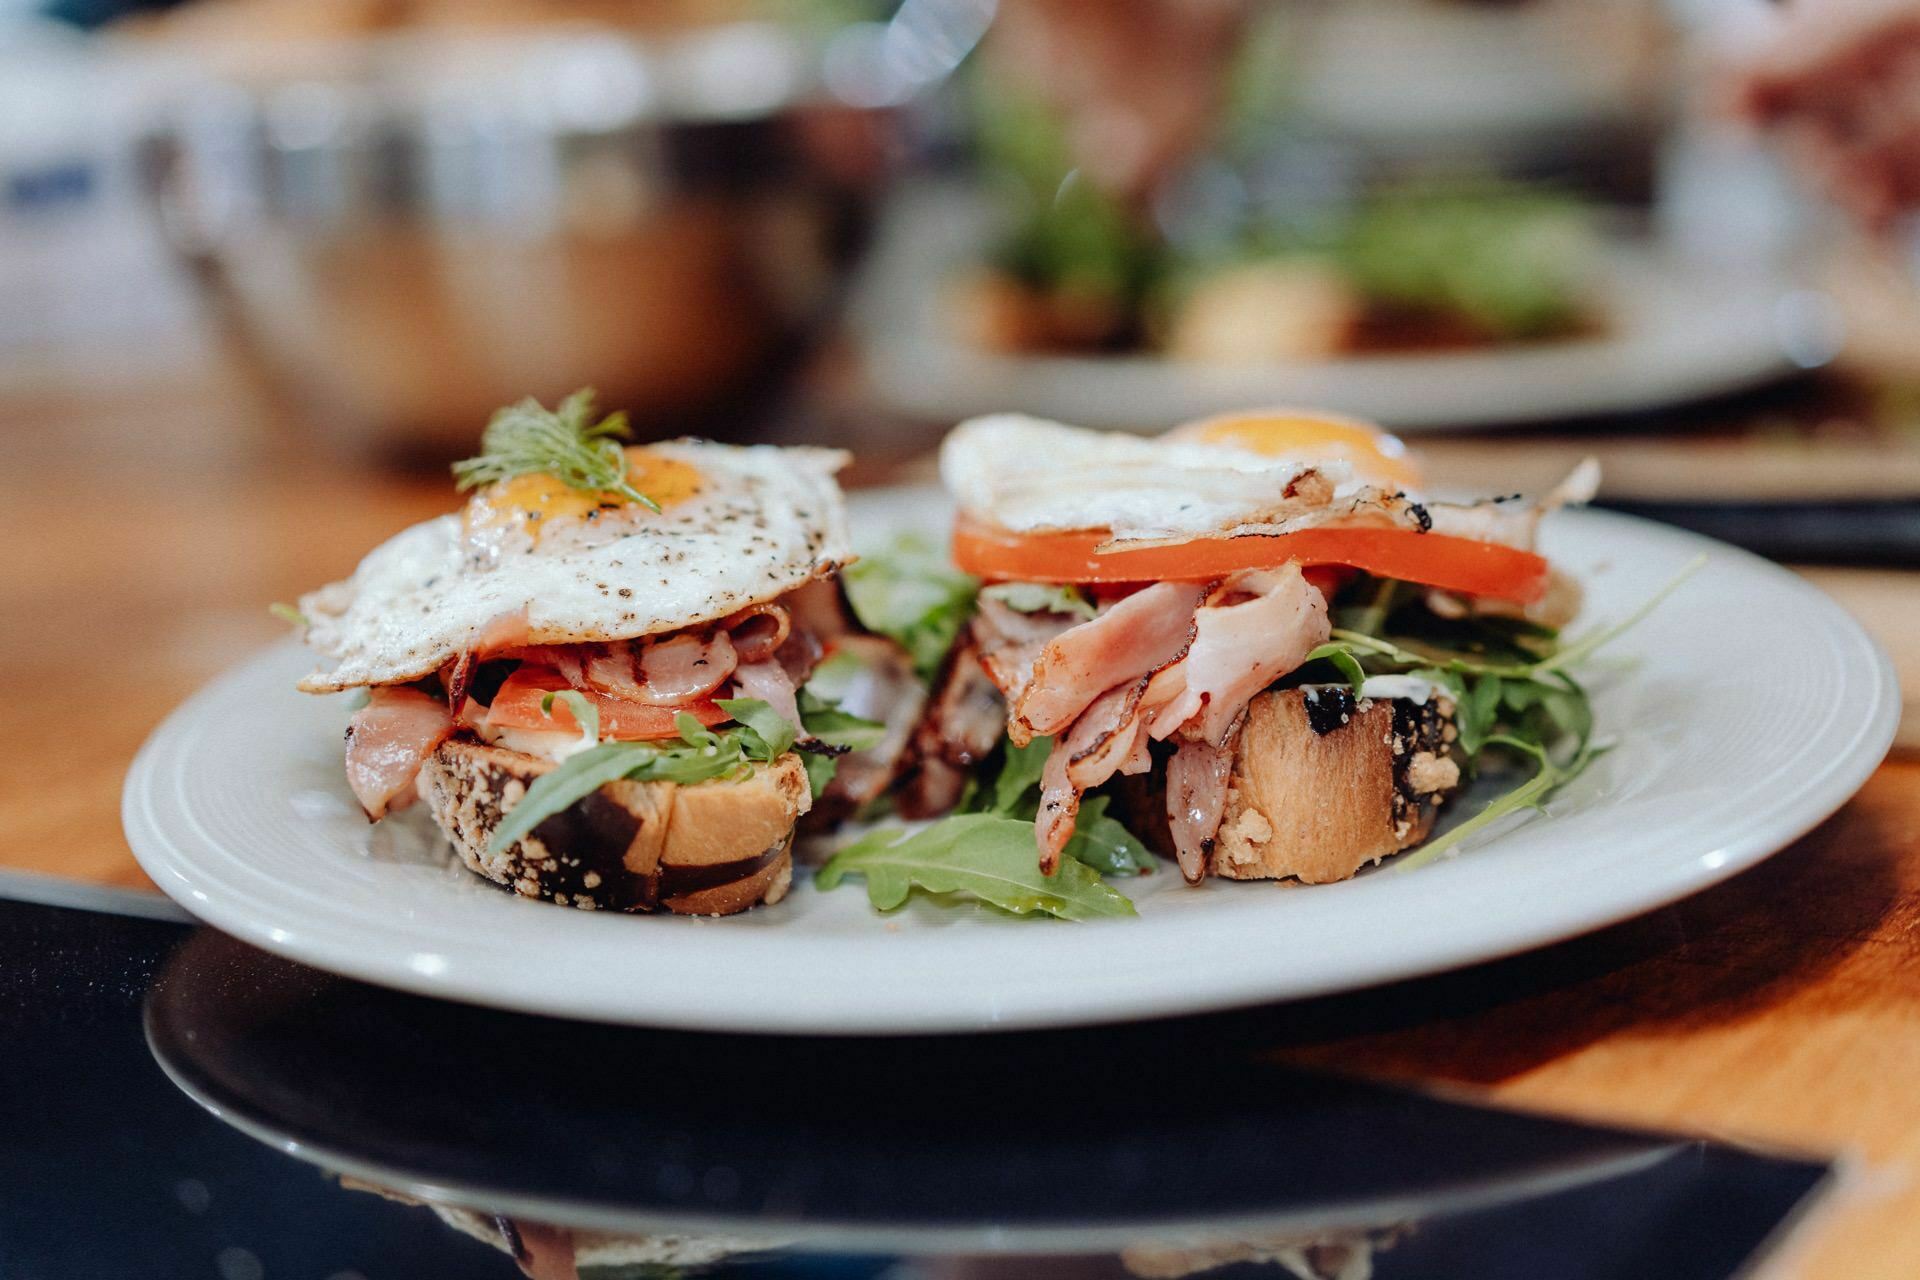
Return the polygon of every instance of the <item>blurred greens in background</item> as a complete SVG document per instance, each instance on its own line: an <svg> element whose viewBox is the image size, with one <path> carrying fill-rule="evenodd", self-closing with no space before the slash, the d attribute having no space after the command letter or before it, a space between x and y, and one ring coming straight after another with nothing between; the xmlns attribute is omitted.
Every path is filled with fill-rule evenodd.
<svg viewBox="0 0 1920 1280"><path fill-rule="evenodd" d="M1165 350L1177 356L1227 362L1334 354L1345 350L1517 342L1577 335L1599 322L1585 288L1597 248L1594 207L1574 193L1470 170L1398 176L1326 194L1287 192L1265 206L1243 197L1229 216L1182 220L1177 209L1128 207L1082 178L1074 166L1059 119L1031 96L976 76L967 99L979 174L1004 213L1005 227L955 305L960 328L981 345L1000 350ZM1284 78L1259 43L1248 46L1211 158L1213 176L1247 188L1237 175L1258 165L1284 119Z"/></svg>

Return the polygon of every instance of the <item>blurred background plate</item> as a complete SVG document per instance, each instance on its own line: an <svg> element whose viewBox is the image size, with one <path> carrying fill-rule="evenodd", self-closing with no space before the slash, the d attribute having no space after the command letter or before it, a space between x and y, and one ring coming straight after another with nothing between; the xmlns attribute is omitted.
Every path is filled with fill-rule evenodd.
<svg viewBox="0 0 1920 1280"><path fill-rule="evenodd" d="M1296 362L1226 365L1186 362L1150 354L1017 354L980 349L951 332L952 282L982 255L987 215L961 191L926 187L902 196L888 218L853 316L876 390L895 410L939 421L1010 409L1085 425L1146 430L1254 404L1330 407L1402 430L1466 429L1639 412L1740 391L1824 362L1831 356L1839 325L1827 300L1769 272L1725 270L1622 237L1603 246L1590 288L1602 323L1597 332L1549 341L1346 356Z"/></svg>

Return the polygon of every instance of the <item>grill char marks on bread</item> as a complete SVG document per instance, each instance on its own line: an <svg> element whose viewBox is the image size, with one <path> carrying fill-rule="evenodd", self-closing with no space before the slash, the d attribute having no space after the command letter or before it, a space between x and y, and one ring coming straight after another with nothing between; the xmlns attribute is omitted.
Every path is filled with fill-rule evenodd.
<svg viewBox="0 0 1920 1280"><path fill-rule="evenodd" d="M1363 867L1421 842L1430 834L1439 806L1460 783L1459 768L1447 752L1456 735L1452 703L1444 698L1356 700L1344 687L1269 691L1253 698L1234 746L1227 801L1206 869L1228 879L1293 879L1317 884L1347 879ZM1171 856L1162 770L1156 770L1150 784L1143 777L1121 790L1135 829Z"/></svg>
<svg viewBox="0 0 1920 1280"><path fill-rule="evenodd" d="M527 837L496 856L487 849L493 831L531 783L554 766L546 760L492 746L462 735L440 745L420 772L420 789L430 811L468 869L519 894L582 908L635 912L662 909L682 914L725 915L781 899L790 885L793 823L810 808L810 792L802 763L791 752L739 782L710 782L686 787L668 782L614 781L537 825Z"/></svg>

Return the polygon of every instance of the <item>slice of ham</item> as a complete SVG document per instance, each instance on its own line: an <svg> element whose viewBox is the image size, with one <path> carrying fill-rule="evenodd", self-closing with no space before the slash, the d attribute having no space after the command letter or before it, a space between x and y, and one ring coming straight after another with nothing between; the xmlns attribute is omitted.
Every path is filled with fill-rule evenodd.
<svg viewBox="0 0 1920 1280"><path fill-rule="evenodd" d="M795 684L786 669L776 660L769 659L759 662L738 664L733 674L737 697L759 699L796 726L800 725Z"/></svg>
<svg viewBox="0 0 1920 1280"><path fill-rule="evenodd" d="M1144 677L1128 685L1119 686L1098 697L1073 724L1064 741L1068 750L1067 780L1077 789L1083 792L1108 781L1132 755L1141 730L1140 700L1149 681Z"/></svg>
<svg viewBox="0 0 1920 1280"><path fill-rule="evenodd" d="M1233 757L1232 743L1217 745L1199 738L1182 740L1167 765L1166 802L1171 834L1183 878L1196 885L1204 878L1226 804Z"/></svg>
<svg viewBox="0 0 1920 1280"><path fill-rule="evenodd" d="M1194 640L1194 611L1207 590L1204 585L1163 581L1127 596L1095 618L1065 630L1045 645L1034 665L1031 680L1011 702L1009 735L1022 746L1034 736L1059 734L1107 690L1148 675L1177 660Z"/></svg>
<svg viewBox="0 0 1920 1280"><path fill-rule="evenodd" d="M1149 679L1142 677L1132 683L1111 689L1094 700L1051 749L1042 776L1042 803L1035 827L1042 871L1051 875L1075 830L1082 794L1108 780L1134 757L1138 744L1144 740L1139 705Z"/></svg>
<svg viewBox="0 0 1920 1280"><path fill-rule="evenodd" d="M633 663L639 679L639 692L628 697L655 705L679 705L709 696L734 674L741 661L727 631L717 631L708 636L684 632L644 646Z"/></svg>
<svg viewBox="0 0 1920 1280"><path fill-rule="evenodd" d="M631 701L645 701L648 693L636 669L636 659L629 642L621 642L584 646L582 653L584 683L591 690Z"/></svg>
<svg viewBox="0 0 1920 1280"><path fill-rule="evenodd" d="M1216 746L1221 745L1253 696L1301 664L1310 651L1326 641L1331 631L1324 595L1307 581L1298 566L1291 563L1278 569L1250 571L1223 581L1195 616L1193 641L1178 664L1157 677L1158 690L1150 687L1151 735L1163 740L1185 726Z"/></svg>
<svg viewBox="0 0 1920 1280"><path fill-rule="evenodd" d="M1072 837L1082 794L1072 784L1068 777L1071 749L1065 739L1057 739L1051 748L1041 776L1041 796L1035 823L1040 868L1044 874L1052 875L1058 865L1060 854Z"/></svg>
<svg viewBox="0 0 1920 1280"><path fill-rule="evenodd" d="M457 657L442 668L442 678L449 706L459 705L464 701L475 669L479 663L508 654L512 651L527 644L531 634L528 611L524 608L496 616L477 631L468 645Z"/></svg>
<svg viewBox="0 0 1920 1280"><path fill-rule="evenodd" d="M372 688L367 704L356 712L348 725L345 766L348 783L370 820L376 821L415 799L415 779L426 758L453 732L454 719L446 703L411 687Z"/></svg>
<svg viewBox="0 0 1920 1280"><path fill-rule="evenodd" d="M779 605L767 603L752 606L733 615L721 623L720 629L728 635L741 662L755 662L774 656L788 639L792 629L792 621L788 611Z"/></svg>
<svg viewBox="0 0 1920 1280"><path fill-rule="evenodd" d="M1000 742L1006 730L1006 702L982 662L975 632L970 629L961 635L936 682L909 743L900 781L894 792L895 809L906 819L933 818L952 809L958 802L974 767L987 757Z"/></svg>
<svg viewBox="0 0 1920 1280"><path fill-rule="evenodd" d="M850 813L877 799L900 772L923 716L927 695L905 650L885 637L847 634L839 639L834 652L851 656L858 661L857 673L849 679L836 701L842 712L881 723L886 731L872 747L840 755L835 773L822 798ZM989 751L1001 733L1000 720L995 721Z"/></svg>
<svg viewBox="0 0 1920 1280"><path fill-rule="evenodd" d="M984 595L978 600L977 612L970 628L982 666L1009 703L1023 696L1031 680L1036 662L1048 644L1075 624L1071 615L1048 613L1024 613Z"/></svg>

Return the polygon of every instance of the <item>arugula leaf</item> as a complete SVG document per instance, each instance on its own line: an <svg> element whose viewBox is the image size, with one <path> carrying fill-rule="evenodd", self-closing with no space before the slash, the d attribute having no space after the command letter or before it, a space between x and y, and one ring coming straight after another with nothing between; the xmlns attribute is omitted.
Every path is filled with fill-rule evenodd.
<svg viewBox="0 0 1920 1280"><path fill-rule="evenodd" d="M1039 787L1041 775L1052 747L1052 737L1033 737L1025 747L1016 746L1010 739L1003 739L1002 764L992 788L989 811L996 814L1021 815L1022 801ZM1030 812L1020 816L1032 817Z"/></svg>
<svg viewBox="0 0 1920 1280"><path fill-rule="evenodd" d="M525 796L506 813L489 840L489 853L500 855L546 818L563 811L607 783L626 777L651 762L658 750L649 744L634 742L607 742L569 758L531 784Z"/></svg>
<svg viewBox="0 0 1920 1280"><path fill-rule="evenodd" d="M973 610L978 581L951 568L943 554L925 539L905 534L883 552L864 555L842 572L841 579L850 607L863 627L897 641L908 653L920 678L931 681Z"/></svg>
<svg viewBox="0 0 1920 1280"><path fill-rule="evenodd" d="M1367 674L1350 649L1338 643L1326 643L1310 651L1302 661L1302 665L1315 660L1327 660L1335 666L1350 686L1354 694L1358 696Z"/></svg>
<svg viewBox="0 0 1920 1280"><path fill-rule="evenodd" d="M1556 764L1547 748L1537 743L1506 735L1495 735L1486 745L1502 747L1531 758L1535 763L1535 772L1518 786L1491 801L1477 813L1418 849L1404 855L1392 866L1395 871L1413 870L1436 860L1467 838L1509 814L1529 809L1544 811L1545 801L1560 787L1580 774L1599 752L1589 744L1583 744L1565 764Z"/></svg>
<svg viewBox="0 0 1920 1280"><path fill-rule="evenodd" d="M557 698L568 709L580 731L584 740L590 744L597 743L600 737L598 707L576 690L569 689L544 693L540 703L542 714L551 719L553 705Z"/></svg>
<svg viewBox="0 0 1920 1280"><path fill-rule="evenodd" d="M753 775L754 763L772 759L763 754L766 744L756 733L741 725L718 734L684 712L676 719L681 741L605 742L574 755L534 781L523 798L508 811L488 842L491 853L501 853L547 818L566 809L604 785L615 780L668 781L688 786L715 780L737 781Z"/></svg>
<svg viewBox="0 0 1920 1280"><path fill-rule="evenodd" d="M1470 770L1489 749L1521 755L1534 763L1534 772L1523 782L1456 827L1397 860L1398 869L1425 865L1503 816L1527 808L1538 808L1560 787L1578 775L1597 755L1591 699L1569 670L1640 622L1703 565L1705 556L1698 557L1627 617L1562 646L1552 632L1521 620L1497 618L1436 619L1415 603L1395 612L1343 609L1342 620L1395 629L1393 638L1349 627L1334 628L1331 641L1309 656L1339 662L1333 651L1340 650L1360 669L1411 673L1446 687L1453 695L1458 748Z"/></svg>
<svg viewBox="0 0 1920 1280"><path fill-rule="evenodd" d="M799 735L799 728L763 700L750 698L717 699L717 705L752 734L755 741L750 744L758 758L770 762L791 748Z"/></svg>
<svg viewBox="0 0 1920 1280"><path fill-rule="evenodd" d="M1065 850L1067 856L1087 865L1103 875L1143 875L1152 872L1156 865L1155 857L1145 844L1116 819L1106 813L1110 798L1101 794L1084 799L1075 822L1075 832Z"/></svg>
<svg viewBox="0 0 1920 1280"><path fill-rule="evenodd" d="M877 745L887 732L887 725L843 711L836 703L813 693L809 687L803 687L798 694L798 705L803 726L810 735L827 745L849 751L865 750Z"/></svg>
<svg viewBox="0 0 1920 1280"><path fill-rule="evenodd" d="M855 688L867 669L861 657L851 649L842 648L825 657L814 669L802 689L802 695L810 694L826 704L842 702Z"/></svg>
<svg viewBox="0 0 1920 1280"><path fill-rule="evenodd" d="M811 799L818 801L837 773L838 759L834 756L802 751L800 758L808 780Z"/></svg>
<svg viewBox="0 0 1920 1280"><path fill-rule="evenodd" d="M282 602L274 602L267 606L268 612L277 619L292 626L304 629L311 625L310 619L301 611L293 605Z"/></svg>
<svg viewBox="0 0 1920 1280"><path fill-rule="evenodd" d="M1096 871L1071 856L1063 856L1055 876L1042 875L1037 865L1032 823L996 814L967 814L947 818L913 834L896 827L883 828L840 850L818 872L815 883L824 891L837 887L848 874L864 877L871 905L884 912L899 908L916 888L935 894L959 894L1015 914L1041 913L1073 921L1135 915L1133 902L1103 882Z"/></svg>
<svg viewBox="0 0 1920 1280"><path fill-rule="evenodd" d="M1075 586L1017 582L994 584L981 589L980 595L997 601L1018 612L1025 613L1045 612L1074 615L1086 619L1095 618L1097 611L1092 601L1083 590Z"/></svg>

